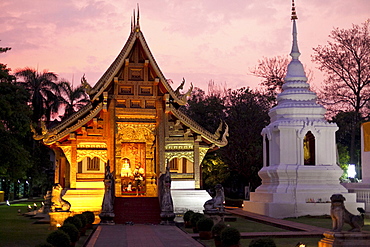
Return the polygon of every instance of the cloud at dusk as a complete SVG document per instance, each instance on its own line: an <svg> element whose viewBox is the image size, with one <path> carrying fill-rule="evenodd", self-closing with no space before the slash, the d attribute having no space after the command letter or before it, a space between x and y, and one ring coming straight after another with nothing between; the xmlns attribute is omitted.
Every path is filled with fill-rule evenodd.
<svg viewBox="0 0 370 247"><path fill-rule="evenodd" d="M235 0L231 1L217 0L191 0L187 1L173 0L138 0L140 11L140 27L159 66L166 77L173 80L176 87L184 77L189 85L191 83L207 91L207 83L211 80L231 88L256 87L260 80L250 75L250 71L262 57L285 56L291 51L291 0ZM87 0L66 0L62 1L50 0L1 0L0 5L0 21L2 25L0 32L0 47L12 47L11 51L1 54L0 62L8 65L13 71L18 68L31 67L55 72L61 77L78 84L83 73L91 84L95 84L119 53L126 41L130 32L130 23L136 3L126 0L95 1ZM326 43L331 30L335 27L350 28L353 24L361 24L369 17L370 1L366 0L339 1L335 0L313 0L307 1L295 0L298 17L298 40L301 53L300 60L310 69L314 71L315 83L321 83L324 75L315 69L316 65L311 62L312 48Z"/></svg>

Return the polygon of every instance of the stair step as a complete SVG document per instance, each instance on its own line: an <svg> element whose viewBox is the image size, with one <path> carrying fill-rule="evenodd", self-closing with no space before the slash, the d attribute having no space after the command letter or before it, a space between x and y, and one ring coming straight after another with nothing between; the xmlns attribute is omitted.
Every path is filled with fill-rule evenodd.
<svg viewBox="0 0 370 247"><path fill-rule="evenodd" d="M161 220L160 217L160 210L159 201L157 197L116 197L114 204L114 210L115 216L114 220L116 224L124 224L127 222L132 222L136 224L159 224Z"/></svg>

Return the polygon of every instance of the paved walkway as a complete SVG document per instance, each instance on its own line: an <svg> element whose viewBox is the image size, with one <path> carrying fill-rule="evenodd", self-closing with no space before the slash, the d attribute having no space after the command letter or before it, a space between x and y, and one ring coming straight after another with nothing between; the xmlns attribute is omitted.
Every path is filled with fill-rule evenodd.
<svg viewBox="0 0 370 247"><path fill-rule="evenodd" d="M203 247L203 245L195 240L199 238L199 234L188 234L183 232L182 230L175 226L151 225L143 225L139 224L133 225L118 225L99 225L93 235L90 239L86 247L104 247L108 246L113 247L167 247L171 246L182 247ZM322 228L270 217L244 211L239 208L228 208L226 211L231 214L238 215L247 219L282 228L287 230L287 232L241 232L242 238L275 237L292 237L296 236L303 237L321 237L324 232L330 230L328 229Z"/></svg>
<svg viewBox="0 0 370 247"><path fill-rule="evenodd" d="M86 247L107 247L105 246L114 247L167 247L171 246L182 247L202 247L204 246L175 226L155 225L120 225L99 225L93 235L90 239Z"/></svg>

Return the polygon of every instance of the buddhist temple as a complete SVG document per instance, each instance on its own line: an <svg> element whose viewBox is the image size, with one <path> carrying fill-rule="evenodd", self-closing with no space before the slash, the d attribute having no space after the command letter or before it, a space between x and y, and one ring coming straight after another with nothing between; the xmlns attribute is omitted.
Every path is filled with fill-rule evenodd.
<svg viewBox="0 0 370 247"><path fill-rule="evenodd" d="M157 182L158 177L166 171L166 166L170 167L173 186L177 189L190 189L195 190L201 188L201 163L207 152L227 145L227 125L221 122L216 133L210 133L178 109L186 104L191 91L192 87L186 92L182 92L185 81L181 82L177 89L173 89L159 67L150 50L139 25L139 10L137 15L133 17L131 24L131 31L126 43L116 58L106 71L92 88L84 78L82 81L90 98L90 102L85 107L50 129L44 127L42 134L34 137L40 139L55 152L56 157L54 182L61 185L65 192L62 198L71 204L70 211L77 212L88 210L95 211L100 211L105 187L103 183L105 168L109 162L110 170L114 175L114 189L115 197L124 200L134 197L158 199Z"/></svg>
<svg viewBox="0 0 370 247"><path fill-rule="evenodd" d="M303 66L299 59L300 53L298 48L297 29L297 17L293 0L292 13L292 31L293 41L290 55L292 59L288 66L282 93L277 96L277 105L270 110L269 115L272 122L262 130L264 150L263 156L264 160L263 168L258 172L263 182L250 196L250 201L244 201L244 210L277 218L295 217L307 215L330 215L330 197L334 194L342 194L346 199L346 208L353 213L357 213L356 207L364 207L363 203L356 203L356 193L349 193L346 188L341 185L339 179L343 172L337 164L335 133L338 128L336 124L327 122L325 118L326 109L321 105L317 103L317 95L310 90Z"/></svg>

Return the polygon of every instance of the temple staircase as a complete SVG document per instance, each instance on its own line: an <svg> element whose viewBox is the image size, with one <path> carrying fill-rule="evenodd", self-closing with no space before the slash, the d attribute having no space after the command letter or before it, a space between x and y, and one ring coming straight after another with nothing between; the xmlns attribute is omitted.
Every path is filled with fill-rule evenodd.
<svg viewBox="0 0 370 247"><path fill-rule="evenodd" d="M204 208L203 206L206 201L213 198L208 194L209 193L205 190L187 189L171 189L171 193L173 201L174 207L174 212L177 214L181 214L187 211L188 210L193 210L194 212L198 212L203 213Z"/></svg>
<svg viewBox="0 0 370 247"><path fill-rule="evenodd" d="M136 224L159 224L161 220L160 217L160 209L158 197L116 197L114 203L114 210L115 216L114 220L116 224L125 224L129 222Z"/></svg>
<svg viewBox="0 0 370 247"><path fill-rule="evenodd" d="M104 183L101 181L97 182L76 182L76 189L67 189L65 193L62 197L64 200L68 201L71 205L70 211L77 213L86 211L90 211L97 212L101 211L101 208L104 195Z"/></svg>

